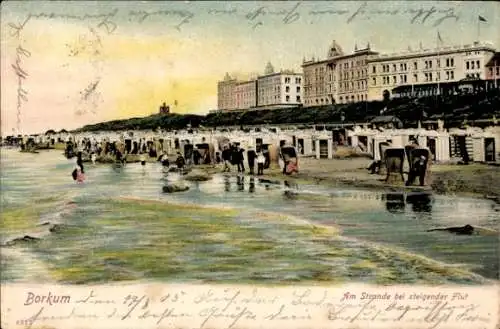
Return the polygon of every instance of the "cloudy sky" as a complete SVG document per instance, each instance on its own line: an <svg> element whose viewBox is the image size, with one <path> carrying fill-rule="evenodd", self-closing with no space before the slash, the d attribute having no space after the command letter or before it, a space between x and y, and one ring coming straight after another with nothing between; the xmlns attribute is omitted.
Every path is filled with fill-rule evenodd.
<svg viewBox="0 0 500 329"><path fill-rule="evenodd" d="M71 129L90 123L135 116L144 116L157 112L160 103L177 104L172 110L181 113L205 113L217 107L216 82L227 72L242 77L262 72L268 60L278 69L293 69L299 72L303 57L324 58L331 41L335 39L347 53L370 42L372 49L382 52L394 52L412 49L435 47L438 31L446 45L470 44L477 39L492 42L497 49L500 44L500 6L499 2L425 1L344 2L340 1L232 2L203 1L128 2L108 1L78 2L2 1L1 22L1 127L3 135L12 133L18 127L18 113L21 131L28 133L64 128ZM485 18L478 31L478 15Z"/></svg>

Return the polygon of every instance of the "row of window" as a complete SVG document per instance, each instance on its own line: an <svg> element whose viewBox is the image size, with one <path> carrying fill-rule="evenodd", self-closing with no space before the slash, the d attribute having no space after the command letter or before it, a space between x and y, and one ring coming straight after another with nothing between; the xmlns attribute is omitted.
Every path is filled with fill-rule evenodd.
<svg viewBox="0 0 500 329"><path fill-rule="evenodd" d="M467 70L472 69L479 69L481 68L480 63L480 61L478 60L474 61L466 61L466 68Z"/></svg>
<svg viewBox="0 0 500 329"><path fill-rule="evenodd" d="M295 83L298 84L302 83L301 82L301 78L300 77L296 77L295 79ZM289 77L285 77L285 83L291 83L291 78Z"/></svg>
<svg viewBox="0 0 500 329"><path fill-rule="evenodd" d="M466 78L472 78L479 79L480 77L480 73L469 73L471 74L466 74Z"/></svg>
<svg viewBox="0 0 500 329"><path fill-rule="evenodd" d="M346 62L343 64L343 68L346 69L347 69L360 66L364 66L366 63L366 61L364 60L357 60L359 61L354 61Z"/></svg>
<svg viewBox="0 0 500 329"><path fill-rule="evenodd" d="M382 73L386 73L391 72L390 67L391 69L391 64L381 64ZM425 60L424 63L424 69L432 69L434 60ZM446 58L446 67L454 67L454 58ZM399 67L400 71L407 71L408 69L407 63L399 63ZM397 72L397 64L392 64L392 72ZM418 70L418 62L413 62L413 68L414 70ZM372 73L377 73L377 69L375 64L372 67ZM436 59L436 65L437 67L441 67L440 59ZM479 61L477 61L478 65L479 67Z"/></svg>
<svg viewBox="0 0 500 329"><path fill-rule="evenodd" d="M345 91L350 91L354 90L354 86L358 87L357 88L357 90L362 89L366 87L366 81L364 80L360 80L362 81L357 81L355 85L354 82L344 82L339 84L339 90L340 92Z"/></svg>
<svg viewBox="0 0 500 329"><path fill-rule="evenodd" d="M496 71L495 73L497 76L500 75L500 67L496 67ZM491 66L489 69L489 74L492 75L493 75L493 69Z"/></svg>
<svg viewBox="0 0 500 329"><path fill-rule="evenodd" d="M266 88L263 88L259 89L259 93L262 94L278 93L278 95L281 91L281 87L279 86L275 86L274 91L272 91ZM288 93L290 92L290 86L285 86L285 92ZM296 86L296 92L299 93L301 92L301 88L300 86Z"/></svg>
<svg viewBox="0 0 500 329"><path fill-rule="evenodd" d="M296 102L299 103L301 102L301 98L300 96L296 96ZM290 102L290 96L288 95L287 94L285 98L286 102Z"/></svg>
<svg viewBox="0 0 500 329"><path fill-rule="evenodd" d="M341 72L340 77L341 75L341 79L348 80L350 77L351 79L355 78L355 72L353 71L349 72ZM366 77L367 73L367 72L366 68L365 70L356 71L356 78L362 78Z"/></svg>
<svg viewBox="0 0 500 329"><path fill-rule="evenodd" d="M437 72L435 76L435 80L433 80L433 72L427 72L423 74L425 82L440 81L441 77L440 72ZM390 85L390 84L394 85L398 83L397 75L393 75L391 81L391 76L382 76L382 85ZM446 81L454 80L454 71L445 71ZM399 76L399 84L404 84L408 83L407 75L405 74ZM413 83L418 82L418 74L413 74ZM372 81L372 85L375 86L377 85L377 78L373 76Z"/></svg>
<svg viewBox="0 0 500 329"><path fill-rule="evenodd" d="M356 94L358 95L344 96L346 97L340 96L339 99L339 103L356 102L369 100L367 94ZM304 104L307 105L323 105L330 104L332 103L331 98L317 98L313 100L305 100Z"/></svg>

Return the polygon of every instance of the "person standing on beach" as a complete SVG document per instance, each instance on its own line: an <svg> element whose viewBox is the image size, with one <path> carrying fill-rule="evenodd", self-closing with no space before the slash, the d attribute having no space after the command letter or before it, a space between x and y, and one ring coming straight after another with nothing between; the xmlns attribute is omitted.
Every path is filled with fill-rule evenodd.
<svg viewBox="0 0 500 329"><path fill-rule="evenodd" d="M186 162L184 158L180 152L178 152L177 155L176 164L179 171L182 174L184 167L186 164Z"/></svg>
<svg viewBox="0 0 500 329"><path fill-rule="evenodd" d="M244 161L244 149L240 148L238 148L238 172L244 173L245 172Z"/></svg>
<svg viewBox="0 0 500 329"><path fill-rule="evenodd" d="M266 160L264 155L263 154L261 150L257 155L257 161L258 171L257 175L263 175L264 165Z"/></svg>
<svg viewBox="0 0 500 329"><path fill-rule="evenodd" d="M228 146L224 146L224 148L222 152L222 159L224 162L224 172L230 172L231 158L231 151Z"/></svg>
<svg viewBox="0 0 500 329"><path fill-rule="evenodd" d="M252 175L254 175L254 169L256 154L255 150L251 147L250 148L247 152L247 156L248 164L251 176Z"/></svg>

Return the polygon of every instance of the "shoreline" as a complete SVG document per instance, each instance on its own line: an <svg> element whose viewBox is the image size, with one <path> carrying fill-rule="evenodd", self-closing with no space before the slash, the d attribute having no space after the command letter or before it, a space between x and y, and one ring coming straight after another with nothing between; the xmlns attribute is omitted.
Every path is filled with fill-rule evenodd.
<svg viewBox="0 0 500 329"><path fill-rule="evenodd" d="M500 168L483 164L455 165L436 164L431 167L430 182L428 186L406 186L398 177L395 184L385 184L385 175L371 174L366 170L372 159L335 159L321 160L304 158L297 174L286 176L282 174L280 169L275 167L265 170L263 175L249 175L247 171L243 175L257 178L275 180L281 182L287 181L300 184L320 185L330 187L348 187L385 192L408 192L431 193L440 195L468 197L491 200L500 205ZM201 165L196 168L208 174L221 174L237 176L238 172L234 170L224 173L220 165ZM324 163L328 163L329 168L325 168Z"/></svg>
<svg viewBox="0 0 500 329"><path fill-rule="evenodd" d="M477 163L472 163L468 165L444 164L433 164L430 170L429 185L424 187L416 186L406 187L397 175L394 184L385 184L385 175L371 174L366 169L373 160L369 158L360 157L325 159L318 159L306 157L299 159L299 172L290 176L283 175L279 167L274 165L264 171L264 176L252 175L256 178L275 180L281 182L287 181L300 184L320 185L330 187L347 187L385 192L420 192L451 196L459 196L490 200L500 204L500 167ZM221 174L237 176L236 166L231 166L231 172L223 172L223 164L201 165L189 167L193 170L201 171L208 175ZM175 156L169 155L171 167L175 166ZM146 163L157 163L157 159L146 157ZM140 162L136 156L127 163L133 164ZM112 162L98 162L97 165L108 165ZM250 177L248 170L243 174ZM407 178L407 167L404 174ZM245 168L249 165L245 162ZM53 152L57 150L46 150Z"/></svg>

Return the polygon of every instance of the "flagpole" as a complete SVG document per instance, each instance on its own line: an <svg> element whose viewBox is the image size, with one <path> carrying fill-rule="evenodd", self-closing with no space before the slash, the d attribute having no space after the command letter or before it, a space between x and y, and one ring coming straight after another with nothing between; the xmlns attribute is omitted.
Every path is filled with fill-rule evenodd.
<svg viewBox="0 0 500 329"><path fill-rule="evenodd" d="M481 41L480 40L480 27L481 21L482 20L478 19L478 23L477 38L477 42Z"/></svg>
<svg viewBox="0 0 500 329"><path fill-rule="evenodd" d="M439 48L440 40L440 35L438 30L437 39L437 55L439 66L438 64L437 71L437 75L438 79L437 86L437 95L440 95L440 65L441 67L440 58L440 46Z"/></svg>

